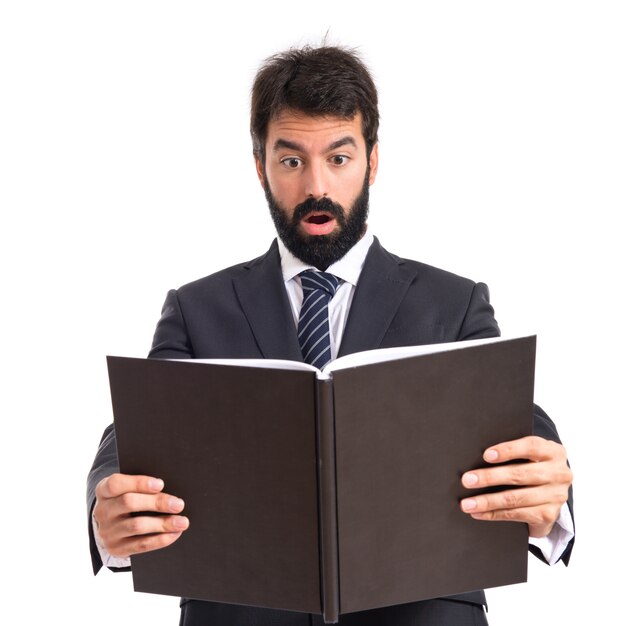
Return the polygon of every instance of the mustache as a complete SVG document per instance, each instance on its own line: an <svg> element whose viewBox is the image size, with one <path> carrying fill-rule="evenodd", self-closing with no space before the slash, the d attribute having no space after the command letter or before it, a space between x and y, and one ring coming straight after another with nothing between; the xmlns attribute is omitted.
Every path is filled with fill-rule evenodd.
<svg viewBox="0 0 626 626"><path fill-rule="evenodd" d="M309 198L295 207L292 217L292 224L297 224L308 214L312 212L325 212L335 217L340 225L345 225L345 211L341 205L326 197L317 199L313 198Z"/></svg>

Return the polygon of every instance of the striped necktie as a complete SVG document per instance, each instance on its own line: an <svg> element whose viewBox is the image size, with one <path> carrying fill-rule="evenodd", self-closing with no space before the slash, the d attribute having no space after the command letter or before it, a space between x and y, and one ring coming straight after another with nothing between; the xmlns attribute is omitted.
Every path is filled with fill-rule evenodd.
<svg viewBox="0 0 626 626"><path fill-rule="evenodd" d="M331 359L330 336L328 317L328 305L331 299L335 294L340 282L337 277L329 273L307 270L300 273L303 291L303 301L298 324L298 337L304 361L320 369L324 367Z"/></svg>

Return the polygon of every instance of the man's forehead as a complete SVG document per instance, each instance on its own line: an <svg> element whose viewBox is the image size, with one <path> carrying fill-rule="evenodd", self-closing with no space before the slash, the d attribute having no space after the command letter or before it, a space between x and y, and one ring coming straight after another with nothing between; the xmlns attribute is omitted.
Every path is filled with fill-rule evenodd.
<svg viewBox="0 0 626 626"><path fill-rule="evenodd" d="M298 139L302 141L323 141L332 142L334 138L345 137L353 137L356 144L364 142L362 131L361 113L357 113L352 119L338 116L325 115L321 116L313 116L300 112L288 110L280 114L269 123L267 139L270 149L274 146L275 142L280 139Z"/></svg>

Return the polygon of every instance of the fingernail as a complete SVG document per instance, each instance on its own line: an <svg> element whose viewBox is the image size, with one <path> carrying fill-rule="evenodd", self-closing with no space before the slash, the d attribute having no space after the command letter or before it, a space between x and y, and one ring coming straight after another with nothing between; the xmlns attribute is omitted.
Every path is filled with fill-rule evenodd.
<svg viewBox="0 0 626 626"><path fill-rule="evenodd" d="M498 453L495 449L490 449L486 451L484 455L484 459L487 461L494 461L498 459Z"/></svg>
<svg viewBox="0 0 626 626"><path fill-rule="evenodd" d="M152 479L149 479L149 488L154 491L159 491L163 489L164 485L164 484L163 480L154 478L150 478Z"/></svg>
<svg viewBox="0 0 626 626"><path fill-rule="evenodd" d="M171 511L179 511L183 509L184 507L184 502L182 499L175 497L170 497L168 501L168 505Z"/></svg>
<svg viewBox="0 0 626 626"><path fill-rule="evenodd" d="M174 527L182 530L187 528L189 524L189 522L188 518L184 517L175 517L173 520L173 525Z"/></svg>
<svg viewBox="0 0 626 626"><path fill-rule="evenodd" d="M462 509L465 511L470 511L475 509L477 505L476 500L472 499L466 499L461 502Z"/></svg>
<svg viewBox="0 0 626 626"><path fill-rule="evenodd" d="M467 487L475 486L478 482L478 477L476 474L472 473L467 473L463 475L462 480L463 484Z"/></svg>

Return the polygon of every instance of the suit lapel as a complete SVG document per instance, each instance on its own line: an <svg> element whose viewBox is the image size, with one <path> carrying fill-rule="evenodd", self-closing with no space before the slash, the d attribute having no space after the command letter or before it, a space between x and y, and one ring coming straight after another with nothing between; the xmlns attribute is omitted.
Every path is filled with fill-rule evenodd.
<svg viewBox="0 0 626 626"><path fill-rule="evenodd" d="M297 338L297 333L283 279L278 248L275 240L268 252L245 267L247 271L233 280L238 299L264 358L302 361L302 357Z"/></svg>
<svg viewBox="0 0 626 626"><path fill-rule="evenodd" d="M376 237L366 258L358 284L355 291L338 356L378 348L406 293L408 288L415 278L417 270L384 250Z"/></svg>
<svg viewBox="0 0 626 626"><path fill-rule="evenodd" d="M353 299L338 356L379 347L410 285L418 271L384 250L376 238L368 253ZM264 358L282 359L302 361L296 329L282 275L278 247L275 240L266 254L247 265L245 272L233 280L238 299Z"/></svg>

